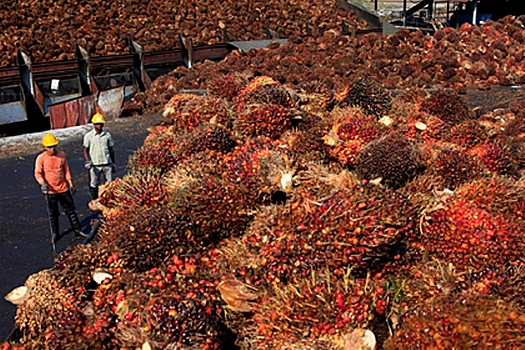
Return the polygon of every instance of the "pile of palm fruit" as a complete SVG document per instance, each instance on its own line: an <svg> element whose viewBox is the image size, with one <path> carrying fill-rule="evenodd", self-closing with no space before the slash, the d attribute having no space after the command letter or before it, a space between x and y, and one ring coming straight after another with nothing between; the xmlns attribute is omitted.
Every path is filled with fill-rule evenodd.
<svg viewBox="0 0 525 350"><path fill-rule="evenodd" d="M135 96L136 103L153 110L161 109L173 94L173 90L188 89L199 89L222 90L224 94L235 87L231 80L216 82L210 78L227 74L250 78L261 75L268 76L288 86L312 92L329 92L334 89L340 91L358 78L367 77L379 82L382 87L388 89L405 89L413 87L428 88L452 88L463 92L466 87L474 87L485 92L495 85L509 86L525 83L525 52L522 45L525 41L525 15L518 17L508 16L497 21L486 21L481 27L465 23L459 29L447 28L437 31L432 35L427 35L422 32L403 29L392 35L370 34L354 38L339 31L328 31L319 36L299 37L290 37L284 45L274 42L262 50L234 51L219 63L207 61L197 63L192 68L180 67L155 81L146 94L140 93Z"/></svg>
<svg viewBox="0 0 525 350"><path fill-rule="evenodd" d="M346 10L343 2L333 0L313 1L306 4L298 1L271 0L267 1L251 0L221 1L209 0L202 2L171 0L114 0L110 2L103 0L21 0L17 2L0 2L0 67L16 65L18 49L31 56L33 62L42 62L75 59L75 45L83 46L92 56L123 54L127 51L130 38L143 46L146 51L171 50L180 47L178 36L188 37L197 45L211 45L233 40L249 40L266 39L270 31L281 37L319 35L326 31L340 30L344 25L361 29L370 27L364 19L358 19L355 13Z"/></svg>
<svg viewBox="0 0 525 350"><path fill-rule="evenodd" d="M207 94L175 94L163 106L163 119L129 160L129 173L102 188L98 205L105 220L94 243L68 248L56 258L54 267L29 277L24 295L19 301L15 323L19 336L2 345L1 349L353 349L356 331L372 331L377 342L374 347L388 349L516 349L525 347L524 271L525 191L524 171L525 127L524 99L512 101L504 108L488 111L471 108L455 90L439 89L432 93L416 87L394 94L367 76L329 86L304 83L303 87L286 85L268 75L233 74L227 71L209 76Z"/></svg>
<svg viewBox="0 0 525 350"><path fill-rule="evenodd" d="M164 108L164 118L130 159L128 174L104 187L98 203L106 218L96 242L67 249L56 258L55 266L28 279L29 295L19 306L15 322L21 337L3 345L4 349L23 349L38 346L51 349L178 349L343 349L348 335L358 328L374 331L379 346L387 349L464 347L474 343L481 348L518 348L524 346L523 269L525 211L522 152L524 118L515 100L505 110L477 115L454 90L440 90L432 94L416 88L394 96L369 79L358 79L341 90L325 95L287 87L264 75L248 81L223 77L238 88L200 96L189 94L175 95Z"/></svg>

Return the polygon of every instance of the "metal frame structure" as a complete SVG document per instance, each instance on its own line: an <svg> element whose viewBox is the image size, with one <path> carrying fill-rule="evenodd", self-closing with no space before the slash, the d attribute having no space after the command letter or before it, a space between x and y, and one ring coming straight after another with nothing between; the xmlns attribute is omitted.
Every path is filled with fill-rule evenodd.
<svg viewBox="0 0 525 350"><path fill-rule="evenodd" d="M391 0L387 3L398 3L402 5L402 14L403 26L406 26L407 18L410 17L420 10L427 8L425 19L428 20L434 20L434 6L438 4L446 4L446 8L447 20L448 22L451 9L451 4L456 4L472 2L477 2L480 0L420 0L414 5L410 7L407 0ZM374 0L374 11L377 13L379 10L378 5L379 7L380 0ZM409 2L414 3L414 0Z"/></svg>
<svg viewBox="0 0 525 350"><path fill-rule="evenodd" d="M20 92L11 104L0 103L0 135L19 133L20 125L26 126L22 133L82 125L90 122L90 117L96 112L103 112L107 119L119 117L124 101L137 91L145 91L157 77L152 72L170 71L179 66L192 67L195 62L206 60L218 61L223 59L233 50L247 50L265 47L271 40L283 43L288 39L280 39L276 31L267 30L268 39L255 41L235 41L235 37L224 31L224 37L228 39L225 43L213 45L195 46L190 38L179 35L179 48L171 50L147 52L135 41L129 39L129 53L107 56L90 57L89 53L81 46L75 46L75 60L32 63L28 54L18 51L18 66L0 68L0 93L8 87ZM377 28L361 31L342 23L342 34L354 37L364 35L372 32L383 33L388 24L374 15L362 10L361 16L367 15L369 22ZM355 11L360 10L342 0L338 0L338 5Z"/></svg>

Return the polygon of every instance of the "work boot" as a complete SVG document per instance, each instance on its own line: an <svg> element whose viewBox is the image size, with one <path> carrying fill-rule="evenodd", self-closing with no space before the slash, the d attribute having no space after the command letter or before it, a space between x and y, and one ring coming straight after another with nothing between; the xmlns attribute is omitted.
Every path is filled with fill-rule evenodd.
<svg viewBox="0 0 525 350"><path fill-rule="evenodd" d="M79 221L77 213L74 211L71 212L67 214L69 220L72 228L75 233L75 238L78 239L82 239L88 236L88 234L83 232Z"/></svg>
<svg viewBox="0 0 525 350"><path fill-rule="evenodd" d="M90 196L92 201L93 200L94 200L98 198L98 187L90 187L89 190Z"/></svg>
<svg viewBox="0 0 525 350"><path fill-rule="evenodd" d="M75 239L84 239L88 237L89 235L89 234L82 231L75 231Z"/></svg>

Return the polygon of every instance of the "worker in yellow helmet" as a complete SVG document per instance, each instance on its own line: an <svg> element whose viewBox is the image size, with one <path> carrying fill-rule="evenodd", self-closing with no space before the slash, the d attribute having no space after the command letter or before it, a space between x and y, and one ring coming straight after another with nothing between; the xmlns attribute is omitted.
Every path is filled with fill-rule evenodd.
<svg viewBox="0 0 525 350"><path fill-rule="evenodd" d="M97 112L92 118L93 129L84 135L83 142L83 147L85 162L85 168L89 170L90 174L90 180L89 189L91 200L98 198L98 188L104 178L105 182L112 182L116 169L114 146L115 143L111 134L103 129L105 122L104 116Z"/></svg>
<svg viewBox="0 0 525 350"><path fill-rule="evenodd" d="M44 149L42 153L38 155L35 162L34 177L39 184L46 199L53 246L56 241L60 236L59 225L59 217L60 215L59 204L63 207L77 238L87 237L87 234L82 232L73 197L76 192L72 179L65 153L57 149L58 141L54 135L50 133L46 133L43 137L42 142Z"/></svg>

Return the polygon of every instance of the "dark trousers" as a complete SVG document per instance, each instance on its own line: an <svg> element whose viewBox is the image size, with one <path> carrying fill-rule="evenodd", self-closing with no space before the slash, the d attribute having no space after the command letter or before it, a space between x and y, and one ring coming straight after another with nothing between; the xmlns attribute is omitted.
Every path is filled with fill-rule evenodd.
<svg viewBox="0 0 525 350"><path fill-rule="evenodd" d="M57 194L47 194L47 202L48 206L51 225L55 236L59 236L59 217L60 215L59 204L63 207L66 214L72 227L75 232L81 232L81 227L77 213L73 197L69 191L66 192Z"/></svg>

